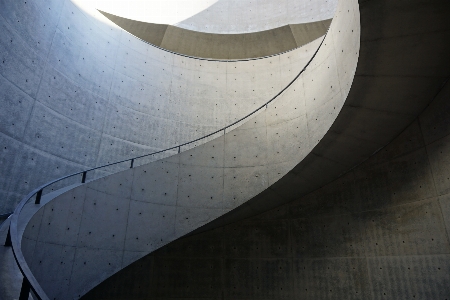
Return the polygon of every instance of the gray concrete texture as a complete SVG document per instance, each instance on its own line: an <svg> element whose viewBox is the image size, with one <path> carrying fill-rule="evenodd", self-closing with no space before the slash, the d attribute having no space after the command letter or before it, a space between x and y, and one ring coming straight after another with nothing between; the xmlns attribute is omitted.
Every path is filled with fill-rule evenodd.
<svg viewBox="0 0 450 300"><path fill-rule="evenodd" d="M272 58L247 62L219 62L196 60L169 53L144 43L116 26L97 11L85 11L70 1L18 1L2 0L0 4L0 128L0 213L10 212L24 195L34 188L54 178L85 169L175 146L212 132L246 115L270 99L292 80L304 66L318 45L318 40L299 49ZM110 168L104 175L118 170Z"/></svg>
<svg viewBox="0 0 450 300"><path fill-rule="evenodd" d="M249 33L235 34L222 34L206 33L189 30L170 25L147 23L125 18L104 12L100 11L103 15L122 28L137 37L152 44L173 52L195 57L215 59L242 59L255 58L269 56L289 51L309 43L324 35L328 29L332 19L308 23L291 24L269 30Z"/></svg>
<svg viewBox="0 0 450 300"><path fill-rule="evenodd" d="M351 165L350 154L359 159L370 154L393 136L427 103L436 90L440 88L439 80L448 76L448 52L445 47L438 47L448 36L447 8L449 4L441 1L406 3L392 3L388 1L364 1L362 6L363 54L349 98L352 104L344 107L345 113L334 123L342 126L327 133L325 147L319 143L316 156L320 158L321 152L326 154L327 159L331 155L325 150L342 149L342 144L356 145L357 149L352 152L336 152L347 165ZM312 160L307 161L311 165L316 164L316 172L311 174L314 179L322 177L333 177L343 169L336 161L323 159L320 164ZM290 193L289 197L297 197L305 192L303 187L309 182L297 179L296 183L301 191L292 188L292 184L280 189ZM279 193L266 193L266 198L273 203L280 203ZM327 139L339 135L345 139ZM361 147L363 138L368 147ZM378 118L379 122L373 122L374 117ZM347 129L348 136L342 135ZM344 118L346 126L341 125ZM405 47L412 50L405 52ZM257 210L256 204L253 208Z"/></svg>
<svg viewBox="0 0 450 300"><path fill-rule="evenodd" d="M450 81L419 117L389 144L365 162L329 184L290 203L236 223L177 240L132 264L96 287L81 299L321 299L448 299L450 294L450 121Z"/></svg>
<svg viewBox="0 0 450 300"><path fill-rule="evenodd" d="M73 189L51 201L38 212L31 222L41 222L36 234L26 234L32 228L28 226L23 243L34 245L32 256L27 258L31 269L51 298L78 298L105 279L127 265L166 244L193 231L232 210L264 191L282 177L308 155L327 132L344 104L356 67L359 49L359 17L358 2L342 0L340 14L345 15L346 22L331 22L330 30L317 54L305 72L267 108L229 132L213 140L176 155L102 178ZM335 42L345 38L352 51L346 54L335 47ZM64 268L53 262L58 255L64 255ZM242 66L252 67L251 60ZM50 251L55 251L55 255L45 255ZM337 64L345 59L347 64ZM271 64L270 57L266 63Z"/></svg>
<svg viewBox="0 0 450 300"><path fill-rule="evenodd" d="M265 211L272 205L299 199L291 204L280 207L249 220L175 242L151 258L137 262L100 290L113 299L136 297L193 299L199 298L282 299L281 288L287 292L287 298L334 299L350 298L387 299L445 299L449 297L448 256L448 206L445 201L448 179L448 152L444 141L448 133L448 86L442 91L442 84L449 76L448 42L449 28L448 18L449 6L446 1L361 1L361 55L355 77L346 104L330 130L308 158L292 172L277 182L286 184L268 190L233 212L237 220ZM262 293L258 291L274 281L274 269L260 273L264 265L274 261L282 261L284 256L293 267L281 281L285 285L271 286ZM396 136L397 140L365 164L316 192L305 197L311 190L324 185L356 162L367 158ZM420 117L401 135L404 125L413 121L440 90L440 95ZM199 266L210 263L209 273ZM210 224L215 229L227 221ZM145 288L139 278L145 278ZM278 228L288 228L287 232Z"/></svg>
<svg viewBox="0 0 450 300"><path fill-rule="evenodd" d="M332 18L338 1L336 0L320 0L316 1L304 0L219 0L206 9L191 17L176 24L170 24L177 27L199 32L219 34L231 34L248 33L269 30L291 24L300 24L321 21Z"/></svg>
<svg viewBox="0 0 450 300"><path fill-rule="evenodd" d="M360 3L361 17L361 48L355 75L346 101L338 116L326 134L308 156L286 175L264 192L245 203L242 207L227 214L196 231L216 228L243 219L297 199L323 186L369 158L370 156L392 140L417 117L436 95L450 76L450 43L445 42L450 39L450 23L446 21L450 8L450 2L439 0L429 2L417 1L413 3L384 0L382 1L365 1ZM337 41L338 48L344 53L351 54L352 44L341 44ZM333 22L347 22L348 18L339 15ZM345 59L337 62L344 65L352 62ZM338 7L337 11L346 10ZM353 76L344 72L344 75Z"/></svg>
<svg viewBox="0 0 450 300"><path fill-rule="evenodd" d="M7 246L3 246L7 238L7 234L10 228L10 223L12 216L4 221L5 222L0 223L0 239L2 243L0 247L0 293L1 299L16 299L20 293L23 277L15 258L16 256L13 251L12 247ZM77 185L70 185L63 188L43 196L39 205L34 204L34 201L30 201L24 206L18 219L18 239L20 245L26 226L31 228L26 234L34 235L38 233L37 229L43 214L38 212L40 216L38 224L35 220L30 223L30 219L35 215L37 210L42 207L55 197L75 187ZM27 253L27 257L31 256L29 252L34 250L35 245L34 241L29 243L25 243L22 252ZM30 293L28 299L34 299Z"/></svg>
<svg viewBox="0 0 450 300"><path fill-rule="evenodd" d="M13 299L19 295L20 291L20 284L22 278L18 267L14 259L12 251L8 251L9 249L5 247L0 247L0 295L5 299ZM9 223L10 219L6 219L0 226L0 239L4 241L7 235Z"/></svg>

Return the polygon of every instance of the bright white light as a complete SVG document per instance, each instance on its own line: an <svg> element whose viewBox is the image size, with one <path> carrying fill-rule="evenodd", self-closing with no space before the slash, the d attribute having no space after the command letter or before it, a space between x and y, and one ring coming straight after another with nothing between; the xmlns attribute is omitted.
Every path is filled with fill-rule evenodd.
<svg viewBox="0 0 450 300"><path fill-rule="evenodd" d="M81 2L85 5L116 15L126 18L145 22L163 24L168 24L173 25L191 17L206 9L218 1L219 0L78 0L75 2Z"/></svg>

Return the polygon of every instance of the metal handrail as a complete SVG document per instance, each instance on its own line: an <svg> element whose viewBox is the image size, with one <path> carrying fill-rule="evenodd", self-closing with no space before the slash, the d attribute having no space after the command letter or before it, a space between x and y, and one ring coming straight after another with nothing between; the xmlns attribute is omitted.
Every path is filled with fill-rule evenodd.
<svg viewBox="0 0 450 300"><path fill-rule="evenodd" d="M181 151L181 147L191 144L223 131L225 135L227 129L246 119L262 109L267 108L270 103L276 99L294 83L310 64L315 57L322 45L328 33L328 30L318 47L310 59L304 67L289 84L267 102L252 112L240 119L224 127L209 134L191 141L169 148L148 154L139 156L133 158L120 161L78 172L59 178L42 185L31 192L21 200L11 216L11 220L6 241L5 246L12 246L13 253L16 261L21 272L24 277L20 296L18 300L27 299L31 289L38 300L50 300L32 273L25 259L21 250L18 232L18 218L24 206L32 197L36 195L35 204L40 204L43 190L47 187L58 182L78 175L82 175L81 183L85 183L87 173L103 168L126 162L130 162L130 168L133 168L135 160L172 150L178 150L179 154Z"/></svg>
<svg viewBox="0 0 450 300"><path fill-rule="evenodd" d="M6 219L14 212L10 212L5 214L0 214L0 219Z"/></svg>

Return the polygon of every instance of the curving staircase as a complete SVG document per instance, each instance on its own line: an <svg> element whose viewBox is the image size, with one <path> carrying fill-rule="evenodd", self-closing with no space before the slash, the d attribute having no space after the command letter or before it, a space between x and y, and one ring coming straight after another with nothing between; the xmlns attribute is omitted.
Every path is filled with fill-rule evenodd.
<svg viewBox="0 0 450 300"><path fill-rule="evenodd" d="M120 162L127 170L96 179L89 178L97 169L80 172L37 188L20 203L11 217L6 245L11 247L21 272L24 276L20 299L27 299L30 288L37 299L69 299L81 297L104 280L127 266L167 244L184 236L229 224L300 198L331 181L363 161L389 142L413 120L434 97L424 97L412 107L405 104L409 99L399 93L398 102L368 101L370 94L363 89L378 87L366 82L371 71L378 75L377 84L391 71L400 77L409 76L415 72L427 75L440 82L449 77L447 63L438 66L432 61L416 62L416 68L398 70L382 64L372 65L392 49L369 33L376 34L384 20L373 21L368 13L385 11L371 1L361 3L361 34L360 29L360 8L357 1L341 0L327 34L316 48L314 55L305 61L305 67L289 85L265 105L245 118L209 136L206 143L197 145L196 141L167 149L178 154L157 160L150 155ZM383 86L382 91L398 91L405 87L400 84L395 88ZM56 183L66 186L49 192ZM358 63L361 36L361 57ZM388 65L393 61L383 62Z"/></svg>
<svg viewBox="0 0 450 300"><path fill-rule="evenodd" d="M149 155L128 160L130 169L95 180L87 180L87 175L101 168L78 173L47 184L30 193L19 205L12 216L9 230L14 253L25 277L25 289L30 287L39 298L79 298L99 283L122 268L168 243L187 234L238 207L276 182L304 158L321 139L336 117L345 100L355 71L359 44L359 21L357 3L353 1L342 1L329 31L301 73L273 99L244 119L214 133L220 136L195 148L194 142L167 149L176 151L180 154L146 164ZM71 182L76 175L81 176L81 184L74 184L43 196L43 192L54 184L65 180ZM347 39L346 51L338 51L335 46L335 40ZM336 62L344 59L348 62L342 66ZM338 22L346 17L346 22ZM193 149L181 151L185 147ZM60 263L56 264L55 257Z"/></svg>

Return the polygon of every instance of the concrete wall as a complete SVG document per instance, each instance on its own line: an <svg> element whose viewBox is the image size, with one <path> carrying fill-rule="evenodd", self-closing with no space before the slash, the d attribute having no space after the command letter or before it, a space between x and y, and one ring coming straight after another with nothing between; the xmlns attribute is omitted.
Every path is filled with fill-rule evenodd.
<svg viewBox="0 0 450 300"><path fill-rule="evenodd" d="M174 146L209 133L242 117L270 99L302 69L318 42L292 52L269 59L249 62L224 62L195 60L168 53L142 42L120 29L95 10L86 11L70 1L21 1L1 0L0 5L0 148L0 213L10 212L26 193L49 180L84 169Z"/></svg>
<svg viewBox="0 0 450 300"><path fill-rule="evenodd" d="M273 29L257 32L238 34L218 34L206 33L184 29L175 26L142 22L125 18L100 11L104 15L113 22L130 33L139 38L152 44L173 52L196 57L218 59L240 59L255 58L273 55L292 50L311 42L324 35L329 27L331 19L315 22L287 25Z"/></svg>
<svg viewBox="0 0 450 300"><path fill-rule="evenodd" d="M393 0L377 0L373 1L360 1L361 21L361 48L355 75L346 101L338 116L327 133L307 157L286 175L264 192L245 203L243 207L220 218L200 229L201 230L216 228L263 212L280 205L297 199L329 183L342 174L366 160L375 152L389 143L413 121L432 100L450 76L450 43L445 42L450 39L450 24L447 20L450 13L450 2L443 0L404 2ZM349 54L349 61L345 58L338 62L344 64L351 63L351 44L336 42L342 52ZM348 22L346 16L336 16L332 22ZM338 7L337 11L343 10Z"/></svg>
<svg viewBox="0 0 450 300"><path fill-rule="evenodd" d="M267 30L291 24L309 23L329 19L333 17L338 1L336 0L322 0L318 1L298 0L219 0L213 5L193 16L174 25L178 27L199 32L216 33L222 34L229 33L233 34L254 32Z"/></svg>
<svg viewBox="0 0 450 300"><path fill-rule="evenodd" d="M308 0L192 0L187 2L182 0L167 0L163 2L130 0L124 4L119 1L81 0L74 0L85 5L122 17L146 23L161 24L167 24L192 31L217 34L235 34L250 33L268 30L292 24L316 22L332 18L338 1L334 0L318 0L314 1Z"/></svg>
<svg viewBox="0 0 450 300"><path fill-rule="evenodd" d="M28 225L24 234L23 247L25 256L35 276L52 298L77 298L106 278L134 261L175 239L192 231L239 206L263 191L276 182L308 155L327 132L337 116L344 103L355 72L359 47L359 14L357 1L344 1L340 2L341 10L338 20L346 18L346 22L332 22L330 30L317 54L304 73L266 109L229 132L207 143L193 148L180 154L105 177L75 188L51 201L36 213ZM334 45L338 41L347 44L351 51L345 53ZM60 258L61 264L55 264L55 258ZM252 69L252 62L248 61L246 66ZM346 57L346 63L337 63Z"/></svg>
<svg viewBox="0 0 450 300"><path fill-rule="evenodd" d="M243 221L175 241L127 267L104 282L86 295L83 299L313 299L447 299L450 295L450 140L450 84L448 82L429 107L393 141L364 163L333 182L310 194L292 202Z"/></svg>

